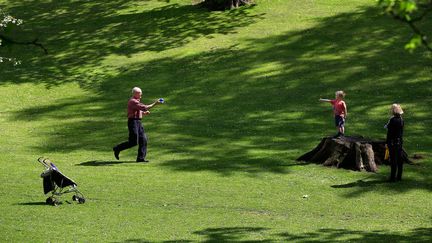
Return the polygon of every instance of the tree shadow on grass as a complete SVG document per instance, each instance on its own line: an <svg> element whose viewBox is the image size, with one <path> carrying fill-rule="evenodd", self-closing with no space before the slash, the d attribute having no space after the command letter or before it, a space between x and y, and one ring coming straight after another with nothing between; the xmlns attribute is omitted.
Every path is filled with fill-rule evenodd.
<svg viewBox="0 0 432 243"><path fill-rule="evenodd" d="M242 242L274 242L271 240L243 240L251 234L257 234L263 232L268 229L261 227L225 227L223 228L209 228L202 230L193 232L193 234L198 235L204 237L204 239L198 241L194 240L178 239L166 241L156 241L162 243L181 242ZM142 239L129 239L121 242L127 243L128 242L135 242L139 243L144 242L150 242ZM154 243L155 241L150 241Z"/></svg>
<svg viewBox="0 0 432 243"><path fill-rule="evenodd" d="M259 227L226 227L222 228L208 228L204 230L199 231L195 231L194 234L206 237L202 242L247 242L241 239L244 238L251 234L258 234L262 232L267 230L267 228ZM253 240L248 242L271 242L268 240Z"/></svg>
<svg viewBox="0 0 432 243"><path fill-rule="evenodd" d="M379 190L381 191L385 191L389 193L401 193L406 192L412 190L424 190L430 192L432 191L432 182L418 175L416 178L403 179L402 181L392 183L385 179L381 180L370 180L366 181L360 180L346 184L336 185L331 186L332 188L343 189L351 189L344 196L350 198L359 197L366 193L375 191Z"/></svg>
<svg viewBox="0 0 432 243"><path fill-rule="evenodd" d="M430 242L432 235L432 228L418 228L412 229L407 232L394 232L382 230L375 230L369 231L342 229L330 229L332 228L320 229L312 232L298 233L290 233L286 232L280 233L270 233L271 228L255 227L225 227L221 228L208 228L203 230L192 232L196 235L205 237L198 242L298 242L302 243L323 242L334 242L338 241L353 242L382 242L386 241L405 242ZM138 239L129 239L122 242L147 242L149 241ZM171 241L155 241L158 242L196 242L189 240L173 240Z"/></svg>
<svg viewBox="0 0 432 243"><path fill-rule="evenodd" d="M225 35L235 33L237 29L247 26L256 22L263 16L252 13L253 7L220 13L212 13L191 4L184 5L174 4L164 1L155 1L147 0L138 2L129 0L117 1L69 1L47 2L35 1L13 2L8 11L27 21L23 28L24 33L15 33L18 39L23 36L28 39L39 38L40 43L44 43L50 54L46 56L38 55L33 51L14 48L0 48L0 51L10 49L15 56L22 60L22 65L12 68L1 70L1 78L0 83L24 83L28 82L43 83L49 87L66 83L76 82L86 89L93 86L95 82L112 77L112 70L101 70L101 63L107 56L115 54L129 57L134 54L145 52L159 52L170 49L181 47L201 37L210 38L217 33ZM151 6L144 8L139 5Z"/></svg>
<svg viewBox="0 0 432 243"><path fill-rule="evenodd" d="M191 172L208 171L220 173L221 175L228 176L235 172L241 172L248 173L252 175L261 173L262 172L268 172L278 174L284 174L289 172L288 168L293 165L289 163L279 160L274 160L266 158L258 159L249 159L232 157L222 158L217 158L209 159L211 158L202 157L202 159L181 159L163 162L161 166L167 168L172 169L176 171L189 171Z"/></svg>
<svg viewBox="0 0 432 243"><path fill-rule="evenodd" d="M87 88L95 92L95 97L79 97L59 101L54 105L23 109L16 113L12 120L38 121L42 119L63 120L61 128L52 129L49 124L38 127L39 135L48 140L33 148L43 152L56 151L69 152L81 149L92 151L105 151L111 155L111 147L127 138L126 121L123 116L128 95L138 77L145 77L145 94L143 100L163 94L167 102L143 121L150 140L150 155L155 156L173 155L174 159L164 159L159 165L164 168L179 171L211 171L224 174L246 171L256 174L264 172L277 173L288 173L287 165L306 151L322 137L334 132L330 106L320 106L317 101L319 97L331 97L335 90L344 89L348 94L347 98L351 115L347 123L347 134L361 134L367 137L385 137L385 131L382 127L388 119L387 112L388 105L396 101L405 104L406 110L406 149L418 149L414 144L420 144L425 148L432 146L432 136L426 136L432 123L429 113L431 100L430 71L429 58L420 54L410 55L400 48L405 41L401 39L409 30L393 29L394 21L378 14L380 10L373 8L361 8L356 11L323 18L314 26L308 29L288 32L275 36L242 40L226 48L219 48L183 56L164 57L125 65L124 69L107 78L96 76ZM424 179L430 178L428 174L416 169L415 174ZM101 46L89 46L91 52L97 52ZM19 77L27 82L36 79ZM107 117L107 112L120 115ZM191 27L191 31L202 32ZM370 117L383 117L376 120ZM221 28L240 28L241 26ZM69 122L68 117L75 118ZM76 64L65 62L71 66Z"/></svg>
<svg viewBox="0 0 432 243"><path fill-rule="evenodd" d="M366 193L376 191L380 191L390 193L401 193L413 190L423 190L428 192L432 192L432 177L430 174L431 165L418 165L414 166L404 165L404 174L402 181L394 182L389 182L387 175L386 176L378 175L374 175L367 178L344 184L334 185L330 187L342 190L347 190L345 197L350 198L359 197Z"/></svg>
<svg viewBox="0 0 432 243"><path fill-rule="evenodd" d="M116 243L151 243L156 241L150 241L142 239L129 239L124 241L118 242L113 242ZM183 243L194 242L196 241L186 240L173 240L171 241L159 241L162 243Z"/></svg>
<svg viewBox="0 0 432 243"><path fill-rule="evenodd" d="M381 230L364 231L358 230L334 229L320 229L315 232L311 232L302 234L297 234L283 233L279 235L285 240L292 242L299 242L303 243L312 242L331 242L338 241L361 242L381 242L385 241L406 242L430 242L432 235L432 228L415 228L405 233L393 232Z"/></svg>

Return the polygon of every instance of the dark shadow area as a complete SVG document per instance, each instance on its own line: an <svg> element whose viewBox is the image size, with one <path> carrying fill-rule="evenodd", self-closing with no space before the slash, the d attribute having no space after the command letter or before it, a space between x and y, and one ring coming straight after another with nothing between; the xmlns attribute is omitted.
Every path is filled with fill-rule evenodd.
<svg viewBox="0 0 432 243"><path fill-rule="evenodd" d="M129 239L123 242L126 243L151 243L151 241L144 240L140 239Z"/></svg>
<svg viewBox="0 0 432 243"><path fill-rule="evenodd" d="M177 171L211 171L219 173L224 176L228 176L235 172L243 172L250 173L251 175L260 173L261 172L268 172L278 174L282 174L289 173L289 167L296 166L307 166L307 163L290 163L281 159L266 158L258 159L254 159L250 158L245 160L246 158L238 156L243 154L239 151L238 151L228 155L224 153L225 158L221 157L210 160L208 158L194 159L174 160L165 162L162 166L167 167L172 167L173 164L176 164L173 169Z"/></svg>
<svg viewBox="0 0 432 243"><path fill-rule="evenodd" d="M356 182L346 183L348 184L334 185L330 186L333 188L345 188L362 187L372 187L380 184L391 183L387 180L371 180L367 181L361 180L357 180Z"/></svg>
<svg viewBox="0 0 432 243"><path fill-rule="evenodd" d="M422 175L422 173L416 173L416 177L404 178L400 181L396 182L389 182L387 178L376 179L368 180L360 180L344 184L336 185L332 185L331 188L341 189L345 189L348 191L344 196L348 198L359 197L366 193L376 191L384 191L388 193L401 193L406 192L412 190L416 190L421 189L430 192L432 191L432 182L428 179L424 179L431 177L428 175Z"/></svg>
<svg viewBox="0 0 432 243"><path fill-rule="evenodd" d="M124 241L118 242L112 242L115 243L151 243L156 241L149 241L141 239L129 239ZM166 243L182 243L195 242L197 241L185 240L175 240L171 241L157 241L155 242Z"/></svg>
<svg viewBox="0 0 432 243"><path fill-rule="evenodd" d="M138 163L135 161L86 161L88 162L84 162L77 164L75 165L77 166L110 166L123 164L132 163Z"/></svg>
<svg viewBox="0 0 432 243"><path fill-rule="evenodd" d="M163 243L178 243L176 242L183 243L192 242L194 241L186 240L174 240L172 241L163 241Z"/></svg>
<svg viewBox="0 0 432 243"><path fill-rule="evenodd" d="M230 155L225 154L223 155L227 157L216 157L212 159L205 158L199 159L194 159L174 160L165 162L161 165L165 167L170 167L177 171L211 171L219 173L222 175L229 176L231 173L240 171L249 173L254 174L262 172L268 172L280 174L289 173L288 167L292 166L292 165L282 160L277 160L269 158L255 159L250 158L245 160L245 157L233 156L230 157Z"/></svg>
<svg viewBox="0 0 432 243"><path fill-rule="evenodd" d="M395 23L376 8L362 8L352 12L321 18L311 28L287 32L276 36L244 40L227 48L217 48L182 56L158 58L124 66L120 70L99 64L100 58L110 55L174 48L185 38L209 37L213 33L229 33L259 20L252 9L242 9L216 15L199 11L192 6L169 5L144 13L132 13L127 17L111 17L101 2L95 2L96 15L72 21L64 31L72 37L62 39L63 48L55 47L64 54L50 61L35 58L33 67L22 65L20 73L2 70L3 78L13 83L38 82L54 85L58 82L75 82L95 93L95 97L77 97L61 100L53 105L34 107L17 112L12 119L28 122L45 119L57 119L62 121L62 128L39 127L35 135L48 139L34 148L44 153L51 151L69 152L81 149L111 153L112 146L127 139L125 107L131 87L136 85L135 80L143 78L144 102L148 102L150 97L164 96L166 102L143 121L149 138L149 156L176 155L158 164L167 169L177 171L209 171L228 175L235 172L266 173L288 173L293 160L305 152L322 137L334 133L331 107L318 104L319 97L332 97L335 90L344 89L347 93L347 101L351 115L347 121L347 134L357 134L378 139L386 137L383 125L388 121L388 113L382 114L382 119L370 119L378 107L388 106L396 101L406 105L406 147L409 154L410 149L423 150L432 146L432 136L428 136L432 121L429 116L431 97L430 58L421 53L409 54L402 49L408 29L394 27ZM110 37L122 38L123 31L129 35L112 43L126 42L129 47L123 50L95 43ZM75 2L66 2L58 5L66 9L63 22L72 19L72 7L77 7L77 14L88 14ZM157 19L155 35L139 25L141 17L146 19L151 17ZM431 177L426 171L410 169L421 181L430 181ZM84 61L88 67L100 66L95 74L78 69ZM129 1L108 2L106 8L115 6L119 9ZM41 71L43 78L37 75L40 68L53 68L52 77L45 76L47 71ZM46 16L38 20L46 29L52 17ZM31 2L25 2L22 7L17 3L15 9L25 11ZM209 33L194 22L208 23ZM97 32L102 23L113 28ZM139 39L140 33L149 33L149 39ZM36 16L45 4L36 4ZM188 23L179 26L180 34L175 34L177 23ZM243 21L224 21L231 16ZM418 184L429 191L429 183ZM67 77L76 71L81 77ZM91 24L78 28L85 20ZM86 48L75 50L78 43ZM65 66L64 73L56 67ZM95 38L86 38L91 32Z"/></svg>
<svg viewBox="0 0 432 243"><path fill-rule="evenodd" d="M193 232L195 234L205 236L205 240L201 242L240 242L271 242L267 240L261 241L262 240L256 241L255 240L249 241L242 241L242 238L246 237L254 232L256 234L267 230L266 228L258 227L228 227L224 228L210 228L200 231Z"/></svg>
<svg viewBox="0 0 432 243"><path fill-rule="evenodd" d="M47 205L46 202L28 202L24 203L18 203L14 205L30 206L49 206L51 205Z"/></svg>
<svg viewBox="0 0 432 243"><path fill-rule="evenodd" d="M413 242L424 243L429 242L432 238L432 228L418 228L412 229L406 232L394 232L383 230L373 230L369 231L342 229L321 229L311 232L296 234L287 232L276 234L268 233L272 229L260 227L227 227L223 228L210 228L199 231L195 231L194 234L204 237L200 242L272 242L298 242L302 243L325 242L334 242L338 241L349 242L385 242L389 241L400 242ZM136 239L129 239L122 242L135 242L139 243L144 242L151 242L146 240ZM186 240L174 240L170 241L152 241L155 242L196 242L198 241Z"/></svg>
<svg viewBox="0 0 432 243"><path fill-rule="evenodd" d="M14 38L37 39L49 50L50 55L42 55L28 47L28 51L14 53L14 47L0 48L0 54L13 55L28 54L19 57L22 61L22 65L12 68L1 70L2 79L0 83L17 83L30 82L43 83L49 87L75 81L84 87L91 86L95 83L111 77L110 66L105 70L101 70L101 61L108 56L113 54L128 56L144 51L158 52L183 46L201 37L212 38L212 35L219 34L227 35L233 33L238 29L254 23L264 16L252 15L253 6L238 9L218 14L211 13L204 9L190 4L185 5L173 4L168 1L146 0L137 2L129 0L109 1L64 1L54 2L27 1L10 3L9 11L24 19L26 24L11 34ZM151 2L156 7L147 11L138 12L134 5L147 4Z"/></svg>
<svg viewBox="0 0 432 243"><path fill-rule="evenodd" d="M301 234L294 234L284 233L279 235L286 241L306 243L311 242L333 242L337 241L354 242L392 242L390 241L399 242L430 242L432 238L432 228L417 228L411 230L406 233L401 233L397 232L393 233L388 231L381 230L365 231L357 230L335 229L321 229L314 232L307 233Z"/></svg>

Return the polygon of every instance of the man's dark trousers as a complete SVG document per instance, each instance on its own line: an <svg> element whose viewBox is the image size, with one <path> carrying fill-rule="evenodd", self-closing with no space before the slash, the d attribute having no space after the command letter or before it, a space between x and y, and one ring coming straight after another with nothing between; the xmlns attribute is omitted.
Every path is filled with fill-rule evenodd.
<svg viewBox="0 0 432 243"><path fill-rule="evenodd" d="M115 147L115 150L120 151L136 146L137 144L139 145L138 150L137 160L144 160L146 156L147 150L147 137L146 135L140 119L128 119L128 123L129 137L127 142L124 142L120 144Z"/></svg>

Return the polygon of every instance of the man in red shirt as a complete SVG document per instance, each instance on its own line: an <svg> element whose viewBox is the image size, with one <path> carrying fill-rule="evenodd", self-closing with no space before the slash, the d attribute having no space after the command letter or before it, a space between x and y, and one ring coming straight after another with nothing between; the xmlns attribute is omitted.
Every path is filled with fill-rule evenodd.
<svg viewBox="0 0 432 243"><path fill-rule="evenodd" d="M127 108L128 124L129 136L128 141L124 142L113 147L114 155L117 160L119 160L119 155L121 151L135 146L138 144L138 153L136 161L139 162L150 162L146 160L147 146L147 137L141 122L142 116L150 114L150 109L161 102L158 100L149 105L146 105L140 102L142 92L140 88L134 87L132 91L133 96L129 99Z"/></svg>
<svg viewBox="0 0 432 243"><path fill-rule="evenodd" d="M345 121L347 114L347 107L345 102L344 101L345 93L342 91L338 91L335 93L336 99L331 100L327 99L321 99L320 97L319 101L324 102L328 102L332 104L335 118L335 124L337 128L338 132L336 136L333 137L337 137L344 136L345 128L344 130Z"/></svg>

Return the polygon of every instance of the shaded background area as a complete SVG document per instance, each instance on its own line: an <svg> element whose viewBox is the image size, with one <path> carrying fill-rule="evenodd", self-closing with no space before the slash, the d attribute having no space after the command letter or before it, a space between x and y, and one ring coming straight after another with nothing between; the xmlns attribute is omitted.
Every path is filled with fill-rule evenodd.
<svg viewBox="0 0 432 243"><path fill-rule="evenodd" d="M132 2L107 3L62 2L58 7L59 15L43 15L44 5L36 6L41 12L29 20L37 26L47 29L53 19L61 23L62 19L78 19L60 28L68 33L45 39L54 49L50 57L34 57L17 69L2 70L5 83L44 83L47 87L67 83L76 83L92 95L61 99L54 104L35 106L17 112L11 119L34 121L40 119L62 120L62 126L57 128L39 128L39 135L48 138L44 143L34 147L42 152L57 150L68 152L79 150L106 151L115 144L125 139L124 110L131 86L140 85L144 90L144 101L151 102L150 97L164 96L168 102L156 110L145 122L155 156L170 153L180 155L177 159L165 161L160 165L174 170L191 171L209 170L228 174L233 171L266 172L285 173L290 160L314 146L320 138L334 132L330 107L316 102L321 97L333 97L335 90L344 89L347 93L347 101L350 115L347 121L347 134L360 134L367 137L384 138L386 132L382 128L388 118L388 106L394 102L402 103L406 111L406 145L410 153L421 152L432 145L427 129L431 124L428 109L431 97L429 58L423 53L408 54L402 48L407 28L394 29L395 23L374 7L360 8L352 12L319 18L312 27L275 36L244 39L224 46L204 44L203 51L165 56L158 54L151 58L153 51L162 51L183 46L188 51L187 43L200 37L211 38L213 34L227 35L265 18L265 14L246 8L225 13L209 13L188 5L166 4L147 12L130 13L125 10ZM147 61L132 60L126 56L134 53L146 57ZM108 9L114 9L125 14L110 16ZM24 5L10 10L19 11L30 7ZM112 48L122 42L128 42L124 47ZM56 77L48 76L58 71L62 74Z"/></svg>
<svg viewBox="0 0 432 243"><path fill-rule="evenodd" d="M28 52L18 52L24 61L20 66L3 70L4 74L13 76L13 78L5 78L2 83L10 82L15 83L30 82L43 83L49 87L70 82L77 82L80 86L90 88L96 83L105 82L103 80L127 70L127 66L120 70L108 65L104 65L103 61L111 55L130 56L144 51L159 52L180 47L202 37L211 38L215 35L226 35L235 33L238 28L247 26L259 20L263 15L253 13L244 8L226 13L211 13L190 4L185 5L182 1L162 1L156 0L132 1L128 0L112 1L66 1L47 1L30 1L8 4L8 11L25 20L25 24L19 29L15 29L11 35L21 40L32 40L37 37L42 44L48 49L50 54L46 56L31 46L26 47L16 46L1 48L2 52L7 54L18 53L14 49L28 48ZM154 7L147 9L139 5L148 5ZM145 9L141 13L136 9Z"/></svg>

